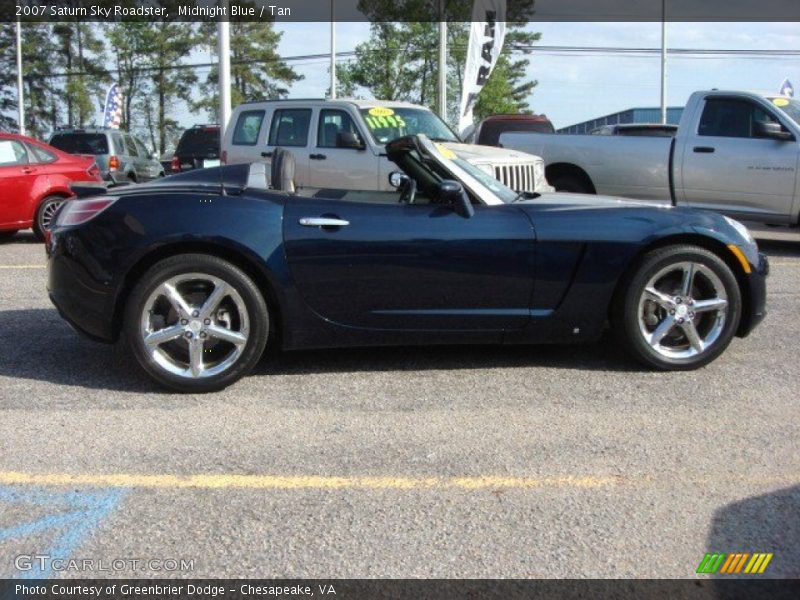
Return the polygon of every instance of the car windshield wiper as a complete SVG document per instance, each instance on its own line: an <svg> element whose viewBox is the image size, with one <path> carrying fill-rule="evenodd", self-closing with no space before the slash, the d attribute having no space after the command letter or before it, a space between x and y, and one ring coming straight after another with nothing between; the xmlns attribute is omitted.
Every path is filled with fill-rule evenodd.
<svg viewBox="0 0 800 600"><path fill-rule="evenodd" d="M429 139L434 142L442 142L459 143L458 140L452 139L453 138L434 137L430 137Z"/></svg>

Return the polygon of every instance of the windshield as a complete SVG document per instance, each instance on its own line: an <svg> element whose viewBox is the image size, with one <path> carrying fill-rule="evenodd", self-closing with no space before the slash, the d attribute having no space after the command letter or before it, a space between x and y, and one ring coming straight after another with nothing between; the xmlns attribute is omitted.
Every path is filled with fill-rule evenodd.
<svg viewBox="0 0 800 600"><path fill-rule="evenodd" d="M477 180L484 186L490 190L501 200L506 203L512 202L517 198L518 194L480 168L461 158L455 157L450 157L450 160L456 165Z"/></svg>
<svg viewBox="0 0 800 600"><path fill-rule="evenodd" d="M774 97L769 99L772 103L774 105L779 108L797 124L800 125L800 101L783 97Z"/></svg>
<svg viewBox="0 0 800 600"><path fill-rule="evenodd" d="M412 108L396 107L392 108L384 107L362 108L361 113L375 143L383 145L394 139L408 135L424 134L433 141L460 142L458 138L440 118L429 110Z"/></svg>

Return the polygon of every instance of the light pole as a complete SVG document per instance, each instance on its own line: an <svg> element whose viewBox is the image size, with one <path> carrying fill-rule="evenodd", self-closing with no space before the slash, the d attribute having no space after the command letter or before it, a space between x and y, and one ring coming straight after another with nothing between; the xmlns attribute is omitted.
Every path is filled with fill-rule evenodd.
<svg viewBox="0 0 800 600"><path fill-rule="evenodd" d="M230 70L230 23L227 21L219 21L218 26L218 54L219 76L219 115L220 139L224 139L223 138L228 121L230 117L231 109Z"/></svg>
<svg viewBox="0 0 800 600"><path fill-rule="evenodd" d="M331 13L330 36L330 99L336 99L336 87L337 83L336 66L336 36L334 0L331 0Z"/></svg>
<svg viewBox="0 0 800 600"><path fill-rule="evenodd" d="M19 132L22 136L26 134L25 121L24 96L23 83L22 60L22 46L21 21L17 19L16 26L16 54L17 76L18 108L18 116Z"/></svg>
<svg viewBox="0 0 800 600"><path fill-rule="evenodd" d="M661 42L661 120L662 124L667 124L667 40L666 42L667 34L666 12L665 8L666 0L662 0Z"/></svg>
<svg viewBox="0 0 800 600"><path fill-rule="evenodd" d="M445 20L444 9L444 0L439 0L439 46L438 69L438 111L439 115L443 120L447 119L447 57L447 24Z"/></svg>

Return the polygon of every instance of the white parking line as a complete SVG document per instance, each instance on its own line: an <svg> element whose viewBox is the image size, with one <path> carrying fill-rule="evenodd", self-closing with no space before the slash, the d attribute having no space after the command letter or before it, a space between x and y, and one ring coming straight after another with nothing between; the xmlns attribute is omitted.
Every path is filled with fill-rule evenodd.
<svg viewBox="0 0 800 600"><path fill-rule="evenodd" d="M0 270L12 270L33 269L42 269L46 268L46 265L40 265L0 265Z"/></svg>

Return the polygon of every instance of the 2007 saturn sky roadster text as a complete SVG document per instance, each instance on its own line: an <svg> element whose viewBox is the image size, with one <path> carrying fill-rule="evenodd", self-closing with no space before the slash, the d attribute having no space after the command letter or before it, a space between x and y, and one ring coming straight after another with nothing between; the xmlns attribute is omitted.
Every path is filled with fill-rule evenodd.
<svg viewBox="0 0 800 600"><path fill-rule="evenodd" d="M266 164L236 165L188 172L151 183L114 189L77 189L82 198L64 204L48 242L50 296L62 315L79 330L97 340L113 342L122 336L145 371L160 383L180 391L197 392L221 389L252 370L268 343L287 349L379 345L451 343L535 343L593 341L609 326L634 357L657 369L694 369L719 357L735 336L746 336L765 315L767 262L742 224L717 214L657 204L566 194L518 194L422 135L391 141L386 150L399 170L390 175L397 192L294 188L292 154L276 149L269 172Z"/></svg>

